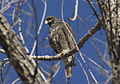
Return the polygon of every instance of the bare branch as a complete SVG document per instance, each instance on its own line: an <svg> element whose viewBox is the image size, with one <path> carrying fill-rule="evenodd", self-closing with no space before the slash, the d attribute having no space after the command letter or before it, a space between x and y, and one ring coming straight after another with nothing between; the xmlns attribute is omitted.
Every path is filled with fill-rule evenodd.
<svg viewBox="0 0 120 84"><path fill-rule="evenodd" d="M90 81L86 72L79 59L76 57L76 58L80 65L85 75L88 82L88 84L90 84Z"/></svg>
<svg viewBox="0 0 120 84"><path fill-rule="evenodd" d="M45 7L44 8L44 12L42 18L41 23L38 30L37 34L38 36L42 27L45 16L47 7L47 3L46 0L43 0ZM37 41L35 40L32 50L30 56L32 56L35 50L36 44L37 46Z"/></svg>
<svg viewBox="0 0 120 84"><path fill-rule="evenodd" d="M35 23L35 35L36 33L35 38L36 43L35 48L35 52L36 52L35 54L37 57L38 53L38 38L39 34L37 34L38 30L38 18L37 14L36 7L34 3L34 0L31 0L33 12ZM37 65L39 64L39 61L36 61Z"/></svg>
<svg viewBox="0 0 120 84"><path fill-rule="evenodd" d="M89 0L87 0L88 3L92 9L97 18L99 22L103 25L103 23L99 17L99 16L96 11L94 7Z"/></svg>
<svg viewBox="0 0 120 84"><path fill-rule="evenodd" d="M78 13L77 15L78 9L78 0L76 0L75 10L74 17L73 18L69 17L69 18L71 21L75 21L77 17Z"/></svg>
<svg viewBox="0 0 120 84"><path fill-rule="evenodd" d="M53 68L52 69L49 77L48 78L49 83L51 84L52 80L56 75L57 74L60 67L60 65L59 67L60 61L59 61L51 67Z"/></svg>
<svg viewBox="0 0 120 84"><path fill-rule="evenodd" d="M19 10L18 15L18 26L20 39L23 45L23 46L27 53L29 53L29 51L26 46L25 43L22 33L21 26L21 8L24 2L24 0L22 0L19 5L19 8L18 12Z"/></svg>
<svg viewBox="0 0 120 84"><path fill-rule="evenodd" d="M102 70L106 73L108 74L109 72L97 63L93 60L84 54L82 52L83 56L84 56L90 61Z"/></svg>
<svg viewBox="0 0 120 84"><path fill-rule="evenodd" d="M58 72L60 68L60 65L59 65L52 77L53 79L55 77Z"/></svg>
<svg viewBox="0 0 120 84"><path fill-rule="evenodd" d="M27 57L23 47L22 46L19 42L17 38L17 36L15 32L11 29L9 24L8 23L6 19L3 15L0 14L0 44L3 48L5 50L6 54L8 57L10 62L14 67L21 78L23 82L23 83L28 84L33 84L33 81L36 84L41 84L41 80L42 82L41 78L46 82L47 82L46 78L44 76L38 68L37 69L38 73L37 74L35 73L36 67L37 66L33 59Z"/></svg>
<svg viewBox="0 0 120 84"><path fill-rule="evenodd" d="M109 80L110 82L113 77L112 73L105 82L104 84L108 84L109 82Z"/></svg>
<svg viewBox="0 0 120 84"><path fill-rule="evenodd" d="M19 78L18 78L12 82L12 84L16 84L16 82L17 82L21 79Z"/></svg>
<svg viewBox="0 0 120 84"><path fill-rule="evenodd" d="M11 7L11 4L18 2L18 0L11 0L6 6L1 9L3 10L0 10L1 15L3 13Z"/></svg>
<svg viewBox="0 0 120 84"><path fill-rule="evenodd" d="M40 70L45 74L48 76L50 76L50 74L41 67L40 66Z"/></svg>

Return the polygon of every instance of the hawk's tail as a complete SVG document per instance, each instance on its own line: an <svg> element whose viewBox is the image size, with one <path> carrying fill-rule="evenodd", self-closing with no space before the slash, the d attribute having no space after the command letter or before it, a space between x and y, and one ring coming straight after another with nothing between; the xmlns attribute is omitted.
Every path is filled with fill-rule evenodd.
<svg viewBox="0 0 120 84"><path fill-rule="evenodd" d="M72 66L68 66L70 67L65 67L65 74L67 79L69 79L72 75Z"/></svg>

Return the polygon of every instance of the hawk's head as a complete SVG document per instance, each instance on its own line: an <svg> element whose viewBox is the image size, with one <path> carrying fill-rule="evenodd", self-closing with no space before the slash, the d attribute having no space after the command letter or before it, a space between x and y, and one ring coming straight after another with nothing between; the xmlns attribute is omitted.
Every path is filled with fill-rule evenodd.
<svg viewBox="0 0 120 84"><path fill-rule="evenodd" d="M55 21L60 21L54 16L48 16L45 21L45 24L49 24L50 27L52 25L50 24L57 22Z"/></svg>

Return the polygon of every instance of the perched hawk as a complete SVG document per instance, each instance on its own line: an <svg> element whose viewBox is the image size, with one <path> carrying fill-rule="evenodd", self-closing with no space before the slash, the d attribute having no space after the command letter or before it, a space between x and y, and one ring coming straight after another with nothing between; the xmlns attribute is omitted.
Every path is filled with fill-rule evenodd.
<svg viewBox="0 0 120 84"><path fill-rule="evenodd" d="M66 50L70 50L74 48L75 48L75 44L74 39L75 39L71 28L67 23L59 21L56 17L52 16L50 16L46 18L45 23L46 25L47 23L50 27L49 32L49 40L50 46L54 49L57 54L58 54L65 51ZM72 55L64 59L63 60L65 68L65 70L66 78L69 79L72 75L72 66L76 65L74 63L75 54Z"/></svg>

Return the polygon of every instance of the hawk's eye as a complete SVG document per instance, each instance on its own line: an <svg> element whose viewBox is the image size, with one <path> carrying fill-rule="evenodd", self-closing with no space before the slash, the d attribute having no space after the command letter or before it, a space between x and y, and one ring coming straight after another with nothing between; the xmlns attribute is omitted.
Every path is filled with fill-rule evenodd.
<svg viewBox="0 0 120 84"><path fill-rule="evenodd" d="M45 24L51 23L52 22L52 18L48 18L45 20Z"/></svg>
<svg viewBox="0 0 120 84"><path fill-rule="evenodd" d="M45 20L45 24L49 24L53 22L54 22L54 17L49 17Z"/></svg>

